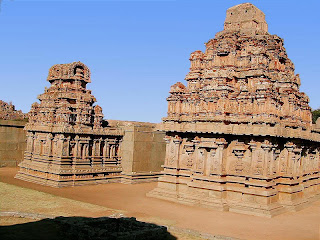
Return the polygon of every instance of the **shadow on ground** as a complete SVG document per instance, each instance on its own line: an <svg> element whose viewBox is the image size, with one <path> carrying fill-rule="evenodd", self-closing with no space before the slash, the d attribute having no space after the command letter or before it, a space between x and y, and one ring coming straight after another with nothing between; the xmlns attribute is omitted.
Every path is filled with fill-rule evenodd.
<svg viewBox="0 0 320 240"><path fill-rule="evenodd" d="M130 239L139 240L154 240L162 239L173 240L177 238L168 232L166 227L154 224L137 221L135 218L115 218L103 217L97 218L75 217L58 217L53 219L44 219L39 221L13 225L9 226L0 226L0 239L13 240L19 239L30 240L46 239L47 240L59 239L70 240L102 240L106 239L110 240L115 239L132 240Z"/></svg>

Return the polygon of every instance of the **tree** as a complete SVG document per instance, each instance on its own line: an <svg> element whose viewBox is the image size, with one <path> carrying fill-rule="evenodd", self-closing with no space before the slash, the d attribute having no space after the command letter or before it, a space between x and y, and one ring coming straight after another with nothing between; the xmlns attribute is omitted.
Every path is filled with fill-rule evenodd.
<svg viewBox="0 0 320 240"><path fill-rule="evenodd" d="M313 111L312 112L312 122L315 123L316 123L316 122L318 118L319 116L320 118L320 108L318 109L317 109Z"/></svg>

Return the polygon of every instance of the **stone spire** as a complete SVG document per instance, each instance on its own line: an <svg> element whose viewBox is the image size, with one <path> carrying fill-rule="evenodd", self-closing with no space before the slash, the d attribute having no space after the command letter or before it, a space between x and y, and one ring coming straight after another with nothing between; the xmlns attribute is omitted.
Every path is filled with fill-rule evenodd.
<svg viewBox="0 0 320 240"><path fill-rule="evenodd" d="M294 66L287 54L282 39L276 35L272 35L267 32L267 24L263 12L250 3L244 3L228 9L223 31L216 34L215 38L208 41L204 52L197 50L190 55L191 68L185 79L189 83L185 87L180 83L172 86L168 99L168 117L164 118L164 123L175 122L200 122L210 127L210 122L214 122L240 124L264 124L268 126L281 125L285 127L295 128L310 129L311 125L311 110L308 104L309 99L305 93L299 91L300 81L299 75L294 73Z"/></svg>
<svg viewBox="0 0 320 240"><path fill-rule="evenodd" d="M41 104L34 103L29 113L29 123L26 127L32 129L35 127L62 127L76 130L80 128L85 129L89 131L93 128L97 129L101 128L103 116L101 107L92 105L97 101L90 90L86 89L86 85L91 82L90 77L90 70L86 65L80 62L75 62L67 64L56 64L50 68L47 80L51 83L50 88L46 89L44 93L38 96Z"/></svg>

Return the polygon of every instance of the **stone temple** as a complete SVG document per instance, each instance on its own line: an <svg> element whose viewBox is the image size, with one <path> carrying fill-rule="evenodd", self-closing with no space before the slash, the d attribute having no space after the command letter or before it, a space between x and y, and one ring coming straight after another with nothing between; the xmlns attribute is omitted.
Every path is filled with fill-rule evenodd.
<svg viewBox="0 0 320 240"><path fill-rule="evenodd" d="M164 119L159 129L166 133L166 154L163 175L159 180L158 186L147 195L185 204L201 206L226 211L230 211L265 216L272 216L287 211L297 211L320 196L319 168L320 132L311 125L311 110L308 104L309 100L306 94L299 91L300 81L299 75L294 73L294 65L288 57L281 38L276 35L269 35L264 13L250 3L244 3L228 9L223 31L216 34L215 38L207 41L205 52L195 51L190 55L191 67L186 77L187 86L179 82L171 87L168 102L168 115Z"/></svg>
<svg viewBox="0 0 320 240"><path fill-rule="evenodd" d="M46 185L57 187L87 184L92 182L99 183L119 181L122 169L121 164L121 158L119 155L119 144L123 134L120 128L104 127L103 116L101 107L97 105L93 106L96 100L89 90L86 89L86 85L91 82L89 69L82 62L75 62L70 64L57 64L50 68L47 80L51 83L51 88L45 89L44 93L38 96L40 104L34 103L29 113L29 121L25 128L27 132L27 147L24 160L20 165L20 170L16 177L20 179Z"/></svg>
<svg viewBox="0 0 320 240"><path fill-rule="evenodd" d="M22 120L26 118L27 117L26 114L22 113L22 111L20 110L16 110L14 105L11 103L7 103L1 100L0 101L0 119L7 120Z"/></svg>

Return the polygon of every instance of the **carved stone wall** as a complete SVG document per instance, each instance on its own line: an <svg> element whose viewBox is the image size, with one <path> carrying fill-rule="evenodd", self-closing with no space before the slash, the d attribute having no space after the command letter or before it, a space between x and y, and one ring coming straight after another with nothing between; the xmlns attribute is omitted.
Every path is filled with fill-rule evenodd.
<svg viewBox="0 0 320 240"><path fill-rule="evenodd" d="M28 117L23 113L22 112L21 110L16 110L14 105L11 103L7 103L1 100L0 101L0 119L5 120L23 120Z"/></svg>
<svg viewBox="0 0 320 240"><path fill-rule="evenodd" d="M164 156L165 143L163 139L164 133L155 131L156 124L112 120L104 121L101 107L93 105L96 100L86 88L86 84L91 82L89 69L83 64L79 62L68 64L58 64L50 68L48 78L52 86L39 96L40 103L34 103L29 113L29 121L25 127L27 143L25 150L24 160L20 164L20 170L16 177L20 179L50 186L57 187L110 182L137 183L136 182L156 181L161 173Z"/></svg>
<svg viewBox="0 0 320 240"><path fill-rule="evenodd" d="M190 72L186 75L187 87L179 82L171 87L168 102L168 116L164 118L159 129L165 132L167 145L163 176L159 180L158 187L147 195L181 203L263 216L273 216L289 210L298 210L319 197L320 193L319 170L320 132L317 126L312 126L311 117L311 110L308 104L309 100L305 93L299 92L300 80L299 75L294 73L294 65L288 57L280 37L268 33L268 27L263 13L249 2L228 9L223 31L216 34L215 38L206 42L206 52L195 51L190 56L191 65Z"/></svg>
<svg viewBox="0 0 320 240"><path fill-rule="evenodd" d="M121 166L120 145L123 134L123 130L115 127L103 127L103 116L101 107L97 105L93 105L96 100L91 94L91 91L86 89L86 84L91 82L89 69L82 62L75 62L70 64L60 64L52 66L49 71L48 80L51 84L50 88L46 89L44 93L38 96L40 103L34 103L29 113L29 121L25 128L27 132L27 148L25 154L24 161L20 165L20 170L16 177L20 179L57 187L95 183L120 181L122 168Z"/></svg>

